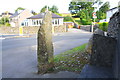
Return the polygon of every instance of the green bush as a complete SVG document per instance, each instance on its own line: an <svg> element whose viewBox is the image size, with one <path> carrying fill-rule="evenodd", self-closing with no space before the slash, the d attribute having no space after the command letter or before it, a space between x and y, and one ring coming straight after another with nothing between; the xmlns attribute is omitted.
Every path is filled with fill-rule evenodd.
<svg viewBox="0 0 120 80"><path fill-rule="evenodd" d="M11 25L9 23L5 23L5 26L9 27Z"/></svg>
<svg viewBox="0 0 120 80"><path fill-rule="evenodd" d="M107 32L108 28L108 22L102 22L104 23L99 23L99 29L103 30L103 31Z"/></svg>
<svg viewBox="0 0 120 80"><path fill-rule="evenodd" d="M72 17L71 16L67 16L65 17L64 18L64 22L69 22L67 21L73 22L74 21Z"/></svg>
<svg viewBox="0 0 120 80"><path fill-rule="evenodd" d="M92 22L90 20L82 19L81 21L82 25L91 25Z"/></svg>

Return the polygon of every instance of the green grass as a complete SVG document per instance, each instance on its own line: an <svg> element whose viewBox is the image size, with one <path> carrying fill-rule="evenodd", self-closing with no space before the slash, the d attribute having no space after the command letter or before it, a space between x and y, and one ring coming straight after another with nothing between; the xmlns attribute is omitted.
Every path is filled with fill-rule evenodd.
<svg viewBox="0 0 120 80"><path fill-rule="evenodd" d="M69 71L76 72L80 72L84 65L87 64L87 54L85 52L85 48L87 44L87 43L80 46L74 48L65 52L54 56L55 69L59 71Z"/></svg>

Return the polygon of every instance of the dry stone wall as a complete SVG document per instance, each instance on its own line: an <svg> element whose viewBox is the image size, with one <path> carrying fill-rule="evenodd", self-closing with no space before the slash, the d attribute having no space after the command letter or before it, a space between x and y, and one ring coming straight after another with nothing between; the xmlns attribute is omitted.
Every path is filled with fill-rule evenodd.
<svg viewBox="0 0 120 80"><path fill-rule="evenodd" d="M107 34L110 38L111 37L117 38L118 36L118 29L120 26L118 25L120 22L120 17L118 16L120 16L119 12L116 12L111 18L109 22L109 24Z"/></svg>
<svg viewBox="0 0 120 80"><path fill-rule="evenodd" d="M19 34L19 27L0 27L0 33L5 34ZM40 27L36 26L31 27L33 26L29 27L23 27L23 34L37 34L39 29L39 28ZM61 25L59 26L54 26L54 33L56 33L67 32L67 29L65 25Z"/></svg>
<svg viewBox="0 0 120 80"><path fill-rule="evenodd" d="M116 50L116 39L109 37L104 36L96 34L93 35L93 39L92 54L90 60L90 64L98 66L111 67L112 67L112 64L113 56Z"/></svg>
<svg viewBox="0 0 120 80"><path fill-rule="evenodd" d="M92 49L90 57L90 64L103 67L103 66L106 67L112 67L110 68L114 71L113 72L115 78L120 78L120 61L119 63L120 55L120 8L119 11L114 14L111 18L109 22L108 30L107 32L107 36L97 34L93 34L92 41L92 46L91 50Z"/></svg>

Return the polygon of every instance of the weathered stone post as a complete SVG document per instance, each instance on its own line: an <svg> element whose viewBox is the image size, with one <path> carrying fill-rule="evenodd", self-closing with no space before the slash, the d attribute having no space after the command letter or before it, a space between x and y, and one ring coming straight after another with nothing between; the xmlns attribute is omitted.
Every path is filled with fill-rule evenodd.
<svg viewBox="0 0 120 80"><path fill-rule="evenodd" d="M52 36L52 16L50 11L46 11L48 12L45 12L42 25L41 26L39 29L38 34L38 44L36 45L38 45L37 49L38 63L38 74L42 74L53 71L54 64L53 57L53 51Z"/></svg>

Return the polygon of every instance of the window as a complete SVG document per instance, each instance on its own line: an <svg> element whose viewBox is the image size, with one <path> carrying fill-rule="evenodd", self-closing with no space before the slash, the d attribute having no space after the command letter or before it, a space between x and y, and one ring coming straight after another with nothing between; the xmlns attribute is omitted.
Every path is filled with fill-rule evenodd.
<svg viewBox="0 0 120 80"><path fill-rule="evenodd" d="M32 19L32 25L34 25L34 21Z"/></svg>
<svg viewBox="0 0 120 80"><path fill-rule="evenodd" d="M28 22L26 22L26 26L28 26Z"/></svg>
<svg viewBox="0 0 120 80"><path fill-rule="evenodd" d="M40 19L39 22L40 26L42 23Z"/></svg>
<svg viewBox="0 0 120 80"><path fill-rule="evenodd" d="M25 21L25 25L26 27L26 23Z"/></svg>
<svg viewBox="0 0 120 80"><path fill-rule="evenodd" d="M59 23L59 18L58 20L58 25Z"/></svg>
<svg viewBox="0 0 120 80"><path fill-rule="evenodd" d="M54 20L52 20L52 24L54 24Z"/></svg>
<svg viewBox="0 0 120 80"><path fill-rule="evenodd" d="M37 21L37 25L39 25L38 19Z"/></svg>
<svg viewBox="0 0 120 80"><path fill-rule="evenodd" d="M24 26L24 23L21 23L22 26Z"/></svg>
<svg viewBox="0 0 120 80"><path fill-rule="evenodd" d="M36 25L35 20L34 21L34 25Z"/></svg>
<svg viewBox="0 0 120 80"><path fill-rule="evenodd" d="M55 24L57 24L57 20L55 20Z"/></svg>

